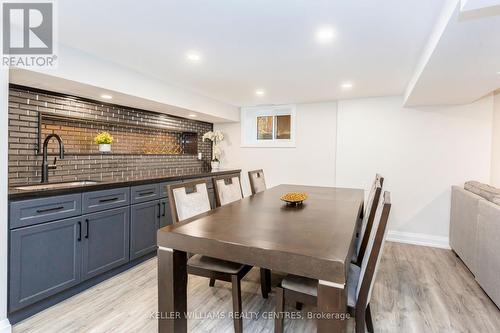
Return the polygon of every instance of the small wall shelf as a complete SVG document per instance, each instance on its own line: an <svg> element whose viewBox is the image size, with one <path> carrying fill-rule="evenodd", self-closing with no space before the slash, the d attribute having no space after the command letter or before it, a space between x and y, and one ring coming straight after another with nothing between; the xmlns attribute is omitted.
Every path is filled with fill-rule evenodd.
<svg viewBox="0 0 500 333"><path fill-rule="evenodd" d="M125 155L196 155L198 151L198 133L159 126L135 124L124 122L110 121L88 118L77 117L40 112L38 118L38 146L35 151L40 155L44 138L51 133L59 134L65 143L65 154L70 155L101 155L93 139L100 131L109 131L115 140L112 147L112 152L106 154ZM57 145L53 141L49 145L49 154L57 154Z"/></svg>

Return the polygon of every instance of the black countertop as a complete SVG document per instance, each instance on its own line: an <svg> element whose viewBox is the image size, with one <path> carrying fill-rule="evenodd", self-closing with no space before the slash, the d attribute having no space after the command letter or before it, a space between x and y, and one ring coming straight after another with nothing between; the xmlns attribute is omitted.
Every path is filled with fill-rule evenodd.
<svg viewBox="0 0 500 333"><path fill-rule="evenodd" d="M116 177L111 180L101 181L97 180L97 184L77 186L66 188L35 190L18 190L16 187L35 185L41 184L40 183L28 184L18 184L9 188L9 200L20 200L44 197L74 193L78 193L122 187L141 185L194 178L212 177L219 175L235 173L239 173L242 171L238 169L223 169L215 171L210 171L195 173L178 174L170 176L148 177ZM93 181L93 179L81 179L84 180L88 180Z"/></svg>

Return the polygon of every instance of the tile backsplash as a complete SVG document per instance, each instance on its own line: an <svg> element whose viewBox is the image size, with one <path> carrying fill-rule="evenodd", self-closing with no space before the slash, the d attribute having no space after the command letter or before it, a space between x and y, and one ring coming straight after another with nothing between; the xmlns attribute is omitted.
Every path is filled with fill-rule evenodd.
<svg viewBox="0 0 500 333"><path fill-rule="evenodd" d="M157 128L167 128L198 133L198 152L202 152L203 160L199 161L196 155L158 155L125 153L121 146L123 154L90 154L66 155L64 160L57 160L57 169L48 171L50 181L64 181L88 179L106 181L117 179L123 180L141 178L150 178L200 172L205 170L210 163L211 149L211 142L203 142L202 137L204 133L213 129L213 124L115 105L102 103L18 86L11 86L9 96L9 185L40 182L42 158L37 152L39 127L38 120L38 112L105 121L127 125L150 125ZM62 141L73 142L70 131L61 130ZM52 163L54 157L50 156L48 161ZM52 131L58 134L58 127ZM55 141L49 147L55 148ZM46 133L42 133L43 139Z"/></svg>

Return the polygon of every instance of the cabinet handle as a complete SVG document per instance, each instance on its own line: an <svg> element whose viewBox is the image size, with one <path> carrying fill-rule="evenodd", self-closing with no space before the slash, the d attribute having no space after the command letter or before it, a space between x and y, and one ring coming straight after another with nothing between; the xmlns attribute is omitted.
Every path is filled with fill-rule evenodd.
<svg viewBox="0 0 500 333"><path fill-rule="evenodd" d="M78 225L79 229L78 238L77 240L80 242L82 238L82 228L81 221L78 221Z"/></svg>
<svg viewBox="0 0 500 333"><path fill-rule="evenodd" d="M155 192L153 191L149 191L151 192L143 192L138 194L139 196L143 196L155 194Z"/></svg>
<svg viewBox="0 0 500 333"><path fill-rule="evenodd" d="M86 231L85 238L88 239L89 237L89 220L87 219L85 220L86 224Z"/></svg>
<svg viewBox="0 0 500 333"><path fill-rule="evenodd" d="M160 218L161 216L161 208L160 203L157 204L158 208L158 214L157 218Z"/></svg>
<svg viewBox="0 0 500 333"><path fill-rule="evenodd" d="M165 217L166 215L166 203L164 202L162 203L163 207L163 212L162 216Z"/></svg>
<svg viewBox="0 0 500 333"><path fill-rule="evenodd" d="M39 213L43 213L46 212L55 211L59 210L64 209L64 206L60 206L58 207L43 209L39 209L35 212Z"/></svg>
<svg viewBox="0 0 500 333"><path fill-rule="evenodd" d="M105 199L101 199L100 198L99 203L104 203L109 202L116 201L119 199L116 197L114 198Z"/></svg>

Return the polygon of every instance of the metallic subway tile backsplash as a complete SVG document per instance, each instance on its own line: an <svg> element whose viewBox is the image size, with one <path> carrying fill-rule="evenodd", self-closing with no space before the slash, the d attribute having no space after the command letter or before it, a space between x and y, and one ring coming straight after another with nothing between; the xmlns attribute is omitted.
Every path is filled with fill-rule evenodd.
<svg viewBox="0 0 500 333"><path fill-rule="evenodd" d="M41 170L42 156L35 154L38 142L38 112L51 113L68 116L76 116L133 125L141 124L157 126L198 133L198 151L203 154L203 161L198 161L195 155L147 155L143 154L131 155L106 154L100 155L66 155L65 159L57 161L58 169L49 171L49 181L64 181L88 179L110 181L114 179L125 180L139 178L150 178L201 172L206 169L210 161L211 151L211 142L202 142L202 134L213 129L213 124L114 105L77 99L20 87L11 87L9 97L9 184L13 185L39 182L41 178ZM69 133L63 133L62 138L68 142L74 142L73 138L68 138Z"/></svg>

